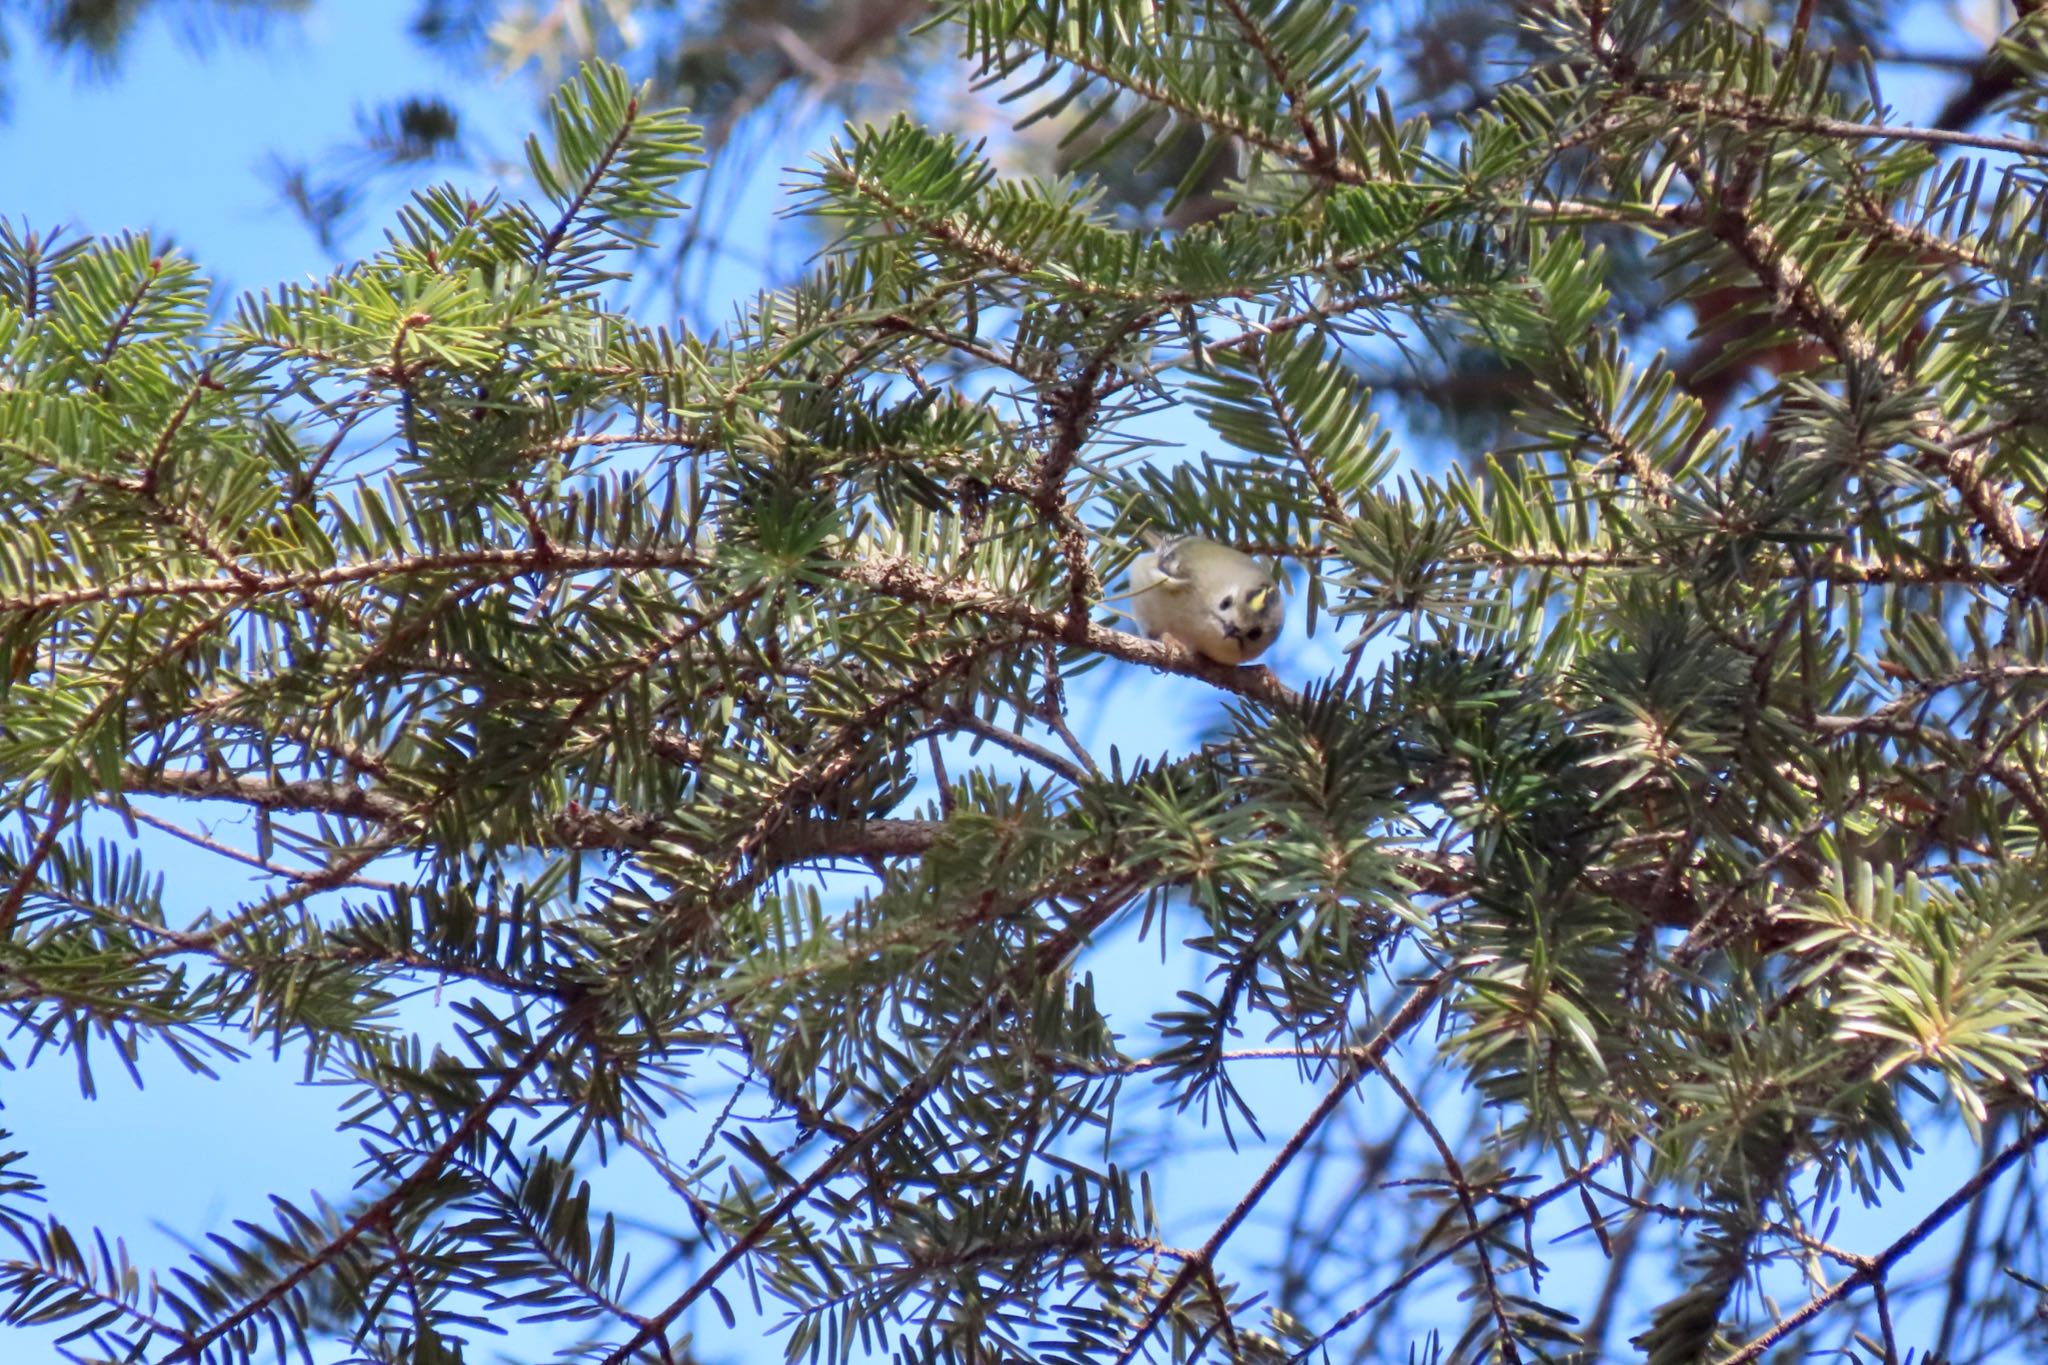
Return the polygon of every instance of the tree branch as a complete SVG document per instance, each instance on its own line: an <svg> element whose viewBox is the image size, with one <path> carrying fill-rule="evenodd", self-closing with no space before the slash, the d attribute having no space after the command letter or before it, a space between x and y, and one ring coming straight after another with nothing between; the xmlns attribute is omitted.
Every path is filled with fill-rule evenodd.
<svg viewBox="0 0 2048 1365"><path fill-rule="evenodd" d="M647 1319L637 1333L603 1357L604 1365L624 1365L642 1346L663 1336L672 1323L723 1276L727 1270L823 1185L835 1177L897 1125L907 1119L944 1078L961 1046L979 1031L1008 995L1003 989L992 989L948 1034L924 1068L868 1123L840 1143L830 1154L765 1210L670 1303ZM1113 883L1068 931L1048 937L1031 964L1038 977L1059 967L1081 938L1094 931L1135 889L1137 882L1126 880Z"/></svg>
<svg viewBox="0 0 2048 1365"><path fill-rule="evenodd" d="M1762 1356L1774 1344L1860 1287L1876 1284L1889 1268L1955 1215L1971 1204L1986 1187L2048 1136L2048 1123L2041 1123L2024 1132L1905 1233L1857 1269L1733 1353L1723 1356L1715 1365L1743 1365Z"/></svg>
<svg viewBox="0 0 2048 1365"><path fill-rule="evenodd" d="M1448 971L1431 977L1416 988L1366 1046L1348 1056L1338 1079L1191 1260L1185 1263L1153 1302L1118 1354L1114 1365L1129 1365L1144 1343L1200 1272L1213 1267L1216 1253L1301 1152L1315 1132L1368 1072L1384 1069L1384 1056L1409 1030L1422 1021L1448 981Z"/></svg>
<svg viewBox="0 0 2048 1365"><path fill-rule="evenodd" d="M540 1064L554 1045L582 1023L596 1008L588 1002L565 1009L547 1032L534 1040L526 1053L413 1170L351 1220L346 1227L259 1294L167 1355L161 1365L199 1360L211 1345L289 1294L297 1286L371 1230L387 1226L393 1213L412 1195L434 1179L462 1147L517 1090Z"/></svg>

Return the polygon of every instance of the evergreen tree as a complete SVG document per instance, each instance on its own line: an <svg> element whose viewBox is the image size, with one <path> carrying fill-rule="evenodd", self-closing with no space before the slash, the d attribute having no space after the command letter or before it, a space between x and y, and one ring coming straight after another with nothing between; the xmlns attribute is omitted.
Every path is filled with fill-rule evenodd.
<svg viewBox="0 0 2048 1365"><path fill-rule="evenodd" d="M369 1153L363 1184L290 1200L160 1272L38 1202L34 1151L0 1158L0 1323L58 1325L85 1359L484 1359L506 1323L565 1322L574 1357L616 1364L744 1355L743 1312L793 1358L1739 1362L1821 1348L1868 1360L2031 1358L2048 1284L2032 1171L2048 1042L2043 275L2043 20L2023 20L1996 52L2016 133L1901 127L1808 36L1809 4L1758 30L1707 7L1577 0L1526 9L1511 70L1448 128L1400 112L1360 66L1357 16L1305 0L961 0L946 21L988 80L1093 129L1095 157L1184 146L1178 189L1228 188L1227 207L1169 231L1105 209L1091 180L1004 176L982 149L904 118L851 128L806 174L799 205L835 242L807 278L709 334L636 323L616 282L684 202L701 134L601 64L565 84L529 157L531 200L422 193L371 259L212 316L200 267L141 238L0 237L0 994L11 1066L279 1050L346 1091L339 1117ZM1225 668L1120 630L1105 608L1145 529L1166 527L1277 557L1294 577L1294 628L1326 619L1348 647L1327 677ZM1513 401L1510 433L1440 474L1403 462L1355 362L1397 344L1486 355ZM1107 672L1152 668L1229 705L1211 738L1182 752L1090 751L1073 722ZM1198 1222L1150 1186L1195 1126L1246 1144L1225 1215ZM675 1265L649 1279L592 1184L623 1165L658 1176ZM1748 406L1711 407L1644 338L1681 342L1685 301L1713 325ZM148 826L263 887L183 914ZM1151 448L1156 417L1185 405L1229 452L1180 461ZM1109 940L1141 933L1162 980L1200 982L1159 1012ZM1835 1219L1861 1203L1893 1215L1875 1240L1846 1241ZM1982 1153L1968 1167L1916 1158L1960 1125Z"/></svg>

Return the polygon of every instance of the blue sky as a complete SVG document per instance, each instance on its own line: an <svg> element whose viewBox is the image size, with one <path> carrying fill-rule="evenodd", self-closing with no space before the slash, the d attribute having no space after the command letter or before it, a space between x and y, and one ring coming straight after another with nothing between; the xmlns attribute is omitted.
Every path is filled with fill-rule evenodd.
<svg viewBox="0 0 2048 1365"><path fill-rule="evenodd" d="M317 5L300 24L284 23L258 47L223 44L198 57L153 25L110 78L80 82L73 71L17 60L10 70L12 115L0 128L0 210L45 228L64 222L92 232L147 227L176 241L227 290L321 275L332 262L277 195L264 170L275 154L308 159L352 139L357 111L386 99L447 86L454 77L411 43L404 28L417 0L350 0ZM126 1236L139 1261L162 1266L174 1259L179 1237L198 1237L236 1218L262 1218L262 1194L344 1196L354 1173L355 1143L333 1129L335 1093L295 1085L297 1064L256 1059L222 1067L219 1081L181 1076L164 1052L144 1056L148 1088L139 1092L101 1048L96 1100L80 1101L76 1072L64 1059L45 1054L33 1069L0 1075L0 1125L17 1131L57 1210L75 1226L99 1225ZM1114 715L1101 712L1086 737L1115 734L1126 755L1165 752L1185 743L1213 712L1213 699L1186 678L1119 676ZM463 112L493 152L511 159L535 118L531 86L464 75ZM1184 1138L1176 1170L1192 1241L1244 1184L1256 1166L1199 1153ZM784 144L762 166L734 212L766 222L781 164L797 160L800 146ZM1289 640L1281 670L1298 680L1323 672L1337 661L1327 623L1316 641ZM1312 1097L1276 1063L1272 1133L1285 1133L1287 1112ZM210 863L206 881L171 887L191 904L245 896L249 887L224 885ZM0 1332L0 1359L32 1363L46 1338L11 1342ZM351 248L369 248L388 205L370 204ZM1935 83L1888 84L1894 96L1925 96ZM21 1038L0 1038L0 1049L19 1066L26 1056ZM722 1354L778 1360L774 1346L748 1351L729 1343ZM1898 1215L1889 1212L1866 1235L1872 1239ZM1156 963L1156 946L1136 950ZM1142 1086L1125 1103L1144 1101Z"/></svg>
<svg viewBox="0 0 2048 1365"><path fill-rule="evenodd" d="M145 228L167 234L225 284L247 288L324 273L329 261L269 183L264 169L274 155L306 159L354 137L356 112L383 101L447 86L452 73L420 50L405 31L416 0L350 0L316 5L299 21L282 21L257 45L217 41L202 55L178 40L170 25L151 20L112 74L82 77L80 66L49 68L26 42L9 70L13 114L0 128L0 166L5 168L7 211L43 225L64 221L95 232ZM530 93L525 85L463 77L465 110L494 149L513 156L532 119Z"/></svg>

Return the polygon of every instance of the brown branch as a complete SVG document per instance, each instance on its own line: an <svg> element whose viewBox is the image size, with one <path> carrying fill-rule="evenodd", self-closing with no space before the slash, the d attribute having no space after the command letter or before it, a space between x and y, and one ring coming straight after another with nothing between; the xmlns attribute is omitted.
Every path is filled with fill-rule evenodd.
<svg viewBox="0 0 2048 1365"><path fill-rule="evenodd" d="M310 779L280 780L195 769L150 770L131 765L123 768L123 790L128 793L194 800L222 800L262 810L358 819L402 831L417 823L416 807L388 793L343 782ZM578 807L555 814L552 827L561 848L593 851L643 848L672 831L656 816L632 811L597 811ZM310 872L276 867L183 832L182 836L220 853L241 858L278 875L322 882L322 890L337 885L329 871ZM893 836L870 829L841 837L849 849L863 841L886 845ZM891 822L851 822L865 827Z"/></svg>
<svg viewBox="0 0 2048 1365"><path fill-rule="evenodd" d="M260 809L339 816L375 822L399 834L417 822L415 809L393 795L344 783L309 780L278 781L195 770L169 770L157 773L134 767L124 770L124 790L137 794L235 802ZM945 833L944 821L917 819L807 819L786 815L752 845L760 872L768 874L817 859L914 857L928 851ZM1626 907L1653 927L1691 929L1724 910L1735 889L1706 911L1693 892L1680 884L1663 885L1654 868L1588 868L1582 875L1586 889ZM622 809L605 811L577 807L555 814L551 825L562 849L634 850L677 835L658 814ZM1469 894L1474 886L1469 862L1458 856L1420 850L1397 856L1397 871L1415 894L1449 901ZM339 884L335 871L270 870L323 890ZM1062 774L1080 786L1087 776L1052 754L1037 751L1037 758L1069 768ZM990 739L1007 744L1017 738L991 726Z"/></svg>
<svg viewBox="0 0 2048 1365"><path fill-rule="evenodd" d="M1423 1130L1436 1150L1449 1184L1472 1236L1479 1276L1489 1310L1500 1332L1499 1344L1507 1361L1518 1362L1521 1355L1513 1334L1512 1324L1472 1195L1472 1186L1451 1145L1425 1109L1391 1069L1379 1066L1382 1079Z"/></svg>
<svg viewBox="0 0 2048 1365"><path fill-rule="evenodd" d="M1338 1079L1194 1256L1184 1264L1152 1304L1117 1355L1115 1365L1129 1365L1147 1339L1201 1270L1213 1268L1215 1254L1297 1157L1320 1126L1370 1070L1384 1070L1384 1057L1394 1044L1423 1019L1448 981L1448 971L1431 977L1416 988L1353 1060L1348 1060Z"/></svg>
<svg viewBox="0 0 2048 1365"><path fill-rule="evenodd" d="M1099 593L1099 585L1089 559L1087 534L1066 500L1066 483L1090 434L1100 405L1101 362L1089 363L1072 380L1054 392L1049 401L1054 437L1035 466L1031 501L1048 526L1058 527L1058 544L1067 569L1068 590L1063 637L1071 641L1086 627L1090 603Z"/></svg>
<svg viewBox="0 0 2048 1365"><path fill-rule="evenodd" d="M2040 823L2048 814L2041 797L2031 784L2000 762L2005 753L2022 738L2035 733L2036 724L2048 713L2048 697L2044 697L2015 720L2011 727L1976 762L1960 783L1950 789L1925 818L1919 839L1908 859L1908 865L1916 865L1926 857L1939 838L1942 825L1969 788L1984 776L1993 776L2017 796L2037 821L2037 834L2048 834L2048 826ZM1992 714L1987 707L1983 718L1988 721Z"/></svg>
<svg viewBox="0 0 2048 1365"><path fill-rule="evenodd" d="M565 1010L545 1034L539 1037L491 1091L473 1106L456 1127L409 1173L354 1218L349 1224L262 1292L163 1358L162 1365L200 1359L212 1344L267 1309L369 1232L389 1225L390 1218L410 1196L433 1180L465 1144L535 1071L553 1047L594 1012L594 1005L585 1003Z"/></svg>
<svg viewBox="0 0 2048 1365"><path fill-rule="evenodd" d="M1045 377L1042 373L1026 368L1015 355L1006 356L973 337L963 336L905 318L899 314L892 313L878 320L875 325L880 331L916 336L944 349L957 351L1032 384L1043 383Z"/></svg>
<svg viewBox="0 0 2048 1365"><path fill-rule="evenodd" d="M572 433L555 439L548 448L558 453L569 453L589 447L645 446L662 446L696 450L708 448L711 443L703 433L672 428L642 428L627 432Z"/></svg>
<svg viewBox="0 0 2048 1365"><path fill-rule="evenodd" d="M278 781L193 770L150 771L129 767L124 788L132 793L232 801L263 809L345 816L402 828L415 818L411 807L387 794L346 784L307 780ZM784 818L757 845L761 865L770 872L819 858L912 857L927 851L944 834L944 821L907 819L815 820ZM1702 914L1697 899L1683 888L1660 888L1653 871L1594 868L1584 874L1589 889L1632 908L1655 927L1692 927ZM592 850L645 848L659 839L676 837L658 815L628 810L601 811L578 808L556 814L552 825L564 848ZM1399 873L1418 894L1446 899L1467 895L1473 887L1468 863L1451 855L1416 856L1398 862ZM290 876L332 884L331 873L293 872ZM1074 768L1064 774L1081 786L1087 776ZM1016 738L997 729L989 737L1005 743ZM1040 751L1040 760L1064 761Z"/></svg>
<svg viewBox="0 0 2048 1365"><path fill-rule="evenodd" d="M904 1120L935 1090L950 1068L956 1054L1008 997L1002 989L992 989L947 1035L924 1068L868 1123L845 1138L814 1168L768 1207L676 1297L647 1320L634 1336L604 1356L604 1365L622 1365L645 1344L658 1339L689 1306L711 1289L720 1277L824 1184L842 1172L892 1128ZM1108 919L1141 884L1134 879L1116 880L1068 929L1047 938L1029 968L1040 978L1061 966L1074 947Z"/></svg>
<svg viewBox="0 0 2048 1365"><path fill-rule="evenodd" d="M338 851L326 869L302 876L291 885L226 920L200 930L178 931L175 939L155 949L137 953L129 960L132 966L190 951L206 951L230 935L301 903L320 893L349 883L362 868L395 849L401 840L388 832Z"/></svg>
<svg viewBox="0 0 2048 1365"><path fill-rule="evenodd" d="M741 870L780 828L794 816L799 803L833 784L859 760L858 742L898 710L917 702L931 689L968 671L991 655L1015 644L1003 638L984 638L933 662L915 676L874 699L862 712L845 722L820 748L818 754L766 796L760 813L723 859L720 880L735 879L736 888L758 880L770 869L758 865L751 876L740 876Z"/></svg>
<svg viewBox="0 0 2048 1365"><path fill-rule="evenodd" d="M840 577L909 602L974 612L1021 627L1032 636L1201 680L1250 700L1276 706L1297 704L1300 696L1262 668L1241 668L1218 664L1184 650L1090 622L1071 632L1066 614L1043 609L975 581L946 577L905 558L885 557L839 565Z"/></svg>
<svg viewBox="0 0 2048 1365"><path fill-rule="evenodd" d="M295 881L302 881L322 875L318 870L289 868L262 858L158 816L147 810L131 808L124 813L140 822L196 847L246 865L267 875ZM399 884L375 879L351 877L341 884L354 888L386 893L397 890ZM103 798L102 805L113 805Z"/></svg>
<svg viewBox="0 0 2048 1365"><path fill-rule="evenodd" d="M1314 119L1312 104L1307 91L1295 78L1284 54L1275 49L1270 37L1238 0L1222 0L1246 41L1258 54L1275 84L1285 95L1294 123L1302 135L1308 165L1327 176L1336 159L1335 152L1323 139Z"/></svg>
<svg viewBox="0 0 2048 1365"><path fill-rule="evenodd" d="M1697 222L1741 261L1767 293L1777 314L1795 319L1843 364L1869 371L1894 393L1907 393L1911 387L1899 360L1882 352L1859 321L1840 312L1823 297L1804 264L1779 241L1770 227L1751 216L1748 186L1721 184L1708 172L1704 156L1681 137L1674 143L1678 162L1705 205L1687 205L1683 217ZM1984 477L1985 458L1969 454L1932 405L1922 408L1916 417L1931 443L1921 448L1922 460L1944 475L1980 527L1994 541L2010 563L2034 566L2037 547L2030 544L2010 504ZM1667 83L1649 83L1632 63L1607 45L1594 45L1611 77L1626 91L1659 100L1660 107L1668 107L1674 93Z"/></svg>
<svg viewBox="0 0 2048 1365"><path fill-rule="evenodd" d="M117 1315L143 1327L142 1341L154 1336L181 1342L187 1339L181 1327L157 1318L123 1296L124 1286L120 1280L96 1280L93 1275L95 1261L80 1257L79 1270L18 1259L0 1260L0 1272L5 1272L10 1282L21 1284L16 1272L31 1274L38 1286L62 1285L80 1306L66 1316L86 1316L82 1301L88 1299L97 1305L95 1326L103 1342L112 1338L112 1327ZM35 1300L39 1290L18 1289L9 1306Z"/></svg>
<svg viewBox="0 0 2048 1365"><path fill-rule="evenodd" d="M97 365L101 372L94 381L94 391L103 393L107 384L106 366L110 364L124 337L154 283L160 278L163 267L163 257L158 255L152 257L113 321Z"/></svg>
<svg viewBox="0 0 2048 1365"><path fill-rule="evenodd" d="M385 824L402 824L411 818L411 805L385 793L340 782L311 781L282 781L195 769L150 770L134 765L123 765L121 789L132 794L229 801L263 810L318 813Z"/></svg>
<svg viewBox="0 0 2048 1365"><path fill-rule="evenodd" d="M1259 390L1272 414L1290 455L1309 480L1322 506L1321 519L1325 524L1348 526L1352 520L1350 514L1290 407L1272 370L1270 352L1261 333L1257 341L1245 348L1246 358L1250 361Z"/></svg>
<svg viewBox="0 0 2048 1365"><path fill-rule="evenodd" d="M296 572L147 581L134 580L0 598L0 614L33 614L92 604L137 602L180 597L258 597L370 582L416 574L488 570L511 574L553 571L570 574L596 570L668 570L701 571L708 565L705 555L684 549L557 550L551 560L527 545L393 556Z"/></svg>
<svg viewBox="0 0 2048 1365"><path fill-rule="evenodd" d="M931 735L963 732L990 743L1055 773L1076 787L1087 786L1090 780L1089 774L1076 764L1004 727L987 720L967 710L953 709L940 713L925 733Z"/></svg>
<svg viewBox="0 0 2048 1365"><path fill-rule="evenodd" d="M23 903L43 864L53 852L66 825L70 804L69 794L62 794L54 799L47 823L22 861L17 873L0 905L0 943L11 938Z"/></svg>
<svg viewBox="0 0 2048 1365"><path fill-rule="evenodd" d="M1582 1187L1593 1174L1622 1155L1623 1148L1617 1148L1570 1173L1540 1193L1525 1198L1510 1197L1507 1208L1489 1220L1482 1228L1459 1235L1409 1268L1361 1304L1347 1312L1312 1341L1288 1358L1288 1365L1296 1365L1325 1346L1333 1337L1359 1322L1435 1268L1477 1240L1513 1222L1526 1219L1553 1201Z"/></svg>
<svg viewBox="0 0 2048 1365"><path fill-rule="evenodd" d="M291 475L288 486L288 501L302 506L311 499L327 466L338 452L349 434L374 408L375 387L367 387L356 397L354 409L344 414L331 416L336 425L333 433L309 462ZM305 399L325 415L330 415L336 405L323 402L307 392Z"/></svg>
<svg viewBox="0 0 2048 1365"><path fill-rule="evenodd" d="M552 728L551 740L543 747L551 752L563 747L570 732L588 713L629 682L656 666L661 660L690 644L707 630L746 609L768 590L765 584L755 584L722 601L716 610L686 615L681 625L662 633L629 657L611 662L598 671L598 678ZM549 558L553 558L560 552L550 544L544 547Z"/></svg>
<svg viewBox="0 0 2048 1365"><path fill-rule="evenodd" d="M536 244L533 261L535 269L546 270L553 254L567 235L576 219L607 176L632 135L640 114L640 102L637 95L629 98L624 118L601 154L592 161L589 172L570 198L558 220Z"/></svg>
<svg viewBox="0 0 2048 1365"><path fill-rule="evenodd" d="M1966 742L1947 731L1922 724L1904 714L1924 707L1931 693L1898 698L1866 717L1824 715L1811 718L1815 729L1828 737L1871 736L1911 741L1970 764L1970 770L1933 813L1929 827L1940 822L1977 778L1987 776L2004 787L2030 814L2038 831L2048 832L2048 799L2029 775L1999 759L2006 745L1980 756L1967 752ZM2038 715L2020 721L2006 741L2015 740L2028 730Z"/></svg>
<svg viewBox="0 0 2048 1365"><path fill-rule="evenodd" d="M1200 362L1200 356L1229 352L1248 352L1269 337L1281 335L1360 312L1383 308L1425 308L1449 299L1486 296L1486 289L1444 286L1439 288L1347 293L1328 302L1264 321L1250 323L1237 333L1201 343L1200 351L1187 350L1129 372L1103 390L1105 397L1139 383L1156 379L1169 371ZM1329 263L1328 272L1339 275L1359 269L1364 262L1351 257ZM1394 386L1368 379L1365 386L1376 390ZM1233 297L1244 291L1236 291L1212 297ZM1240 316L1231 320L1244 323Z"/></svg>
<svg viewBox="0 0 2048 1365"><path fill-rule="evenodd" d="M1859 1288L1877 1283L1890 1267L1978 1197L1980 1193L2022 1157L2048 1137L2048 1123L2042 1123L2019 1136L1910 1229L1848 1275L1736 1351L1721 1358L1715 1365L1743 1365L1756 1359L1791 1332L1816 1317Z"/></svg>
<svg viewBox="0 0 2048 1365"><path fill-rule="evenodd" d="M1878 559L1832 554L1802 564L1786 557L1754 559L1748 582L1768 579L1856 586L2007 585L2023 579L2029 571L2026 566L1962 558L1924 561ZM1670 575L1693 562L1689 554L1605 549L1533 549L1492 542L1464 546L1446 555L1444 563L1508 572L1535 570L1642 572ZM1302 560L1340 558L1340 552L1326 543L1306 541L1241 541L1235 547L1249 554Z"/></svg>
<svg viewBox="0 0 2048 1365"><path fill-rule="evenodd" d="M705 571L713 565L709 555L685 548L555 549L550 556L522 545L387 557L315 570L259 575L247 580L232 576L110 583L0 599L0 614L34 614L76 606L196 596L251 598L424 574L488 571L502 576L547 572L568 575L597 571ZM1248 699L1271 705L1293 704L1299 695L1278 682L1267 669L1224 666L1172 646L1091 623L1071 622L1067 613L1047 611L972 578L944 575L902 557L830 562L825 568L843 581L924 605L971 611L1018 626L1034 636L1204 681Z"/></svg>
<svg viewBox="0 0 2048 1365"><path fill-rule="evenodd" d="M1680 85L1658 85L1654 95L1666 108L1710 115L1749 129L1767 128L1833 139L1918 143L2006 153L2039 159L2048 158L2048 143L2003 135L1970 133L1946 128L1862 123L1826 116L1783 112L1755 102L1719 100L1689 91Z"/></svg>
<svg viewBox="0 0 2048 1365"><path fill-rule="evenodd" d="M158 435L143 469L140 488L146 494L152 494L156 488L162 463L167 458L171 444L189 416L201 393L220 388L207 371L202 370L188 386L179 404Z"/></svg>
<svg viewBox="0 0 2048 1365"><path fill-rule="evenodd" d="M877 858L915 856L927 852L945 832L945 821L872 819L862 820L792 821L784 825L765 845L761 855L778 869L820 858Z"/></svg>
<svg viewBox="0 0 2048 1365"><path fill-rule="evenodd" d="M1310 1049L1290 1047L1246 1048L1208 1054L1218 1061L1288 1060L1300 1066L1350 1063L1367 1066L1370 1061L1365 1044L1340 1048ZM1183 1066L1186 1059L1177 1057L1144 1057L1113 1060L1089 1059L1066 1059L1039 1053L1042 1062L1066 1075L1097 1077L1138 1075L1156 1070Z"/></svg>
<svg viewBox="0 0 2048 1365"><path fill-rule="evenodd" d="M1726 201L1709 216L1709 232L1733 250L1771 295L1777 310L1795 317L1842 362L1869 370L1896 393L1907 390L1906 376L1892 358L1881 353L1860 324L1837 311L1823 298L1800 263L1778 243L1770 229L1752 219L1745 208ZM2030 563L2035 549L2028 541L2012 508L1984 476L1985 458L1967 453L1931 406L1917 415L1935 445L1920 452L1947 479L1977 522L2013 564Z"/></svg>
<svg viewBox="0 0 2048 1365"><path fill-rule="evenodd" d="M1640 1213L1683 1224L1718 1220L1724 1216L1724 1212L1700 1206L1678 1205L1656 1200L1591 1179L1585 1183L1588 1189ZM1869 1257L1836 1246L1791 1223L1766 1219L1755 1224L1757 1233L1780 1237L1807 1251L1819 1253L1851 1269L1861 1268L1868 1263Z"/></svg>

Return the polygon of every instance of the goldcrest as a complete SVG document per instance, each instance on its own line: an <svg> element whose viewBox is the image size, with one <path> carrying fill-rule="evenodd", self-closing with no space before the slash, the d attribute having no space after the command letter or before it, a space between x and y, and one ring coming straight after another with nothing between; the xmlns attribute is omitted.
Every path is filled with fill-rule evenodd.
<svg viewBox="0 0 2048 1365"><path fill-rule="evenodd" d="M1130 572L1130 612L1148 638L1174 640L1216 662L1232 666L1250 662L1269 648L1284 623L1285 609L1274 573L1248 555L1194 535L1162 539L1147 535L1151 548L1133 562Z"/></svg>

